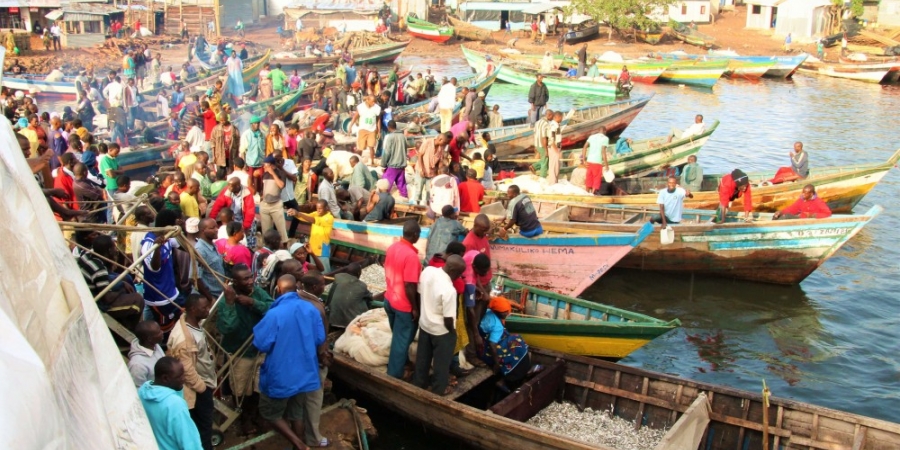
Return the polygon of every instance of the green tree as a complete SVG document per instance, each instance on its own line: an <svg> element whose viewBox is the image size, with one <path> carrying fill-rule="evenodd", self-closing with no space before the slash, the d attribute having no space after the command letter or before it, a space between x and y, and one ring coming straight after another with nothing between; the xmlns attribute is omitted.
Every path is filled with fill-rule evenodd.
<svg viewBox="0 0 900 450"><path fill-rule="evenodd" d="M645 30L658 26L658 21L646 16L661 12L665 14L668 10L668 6L674 4L676 0L573 0L572 5L581 13L592 17L595 21L606 23L609 28L609 36L611 40L613 28L623 30L634 28Z"/></svg>

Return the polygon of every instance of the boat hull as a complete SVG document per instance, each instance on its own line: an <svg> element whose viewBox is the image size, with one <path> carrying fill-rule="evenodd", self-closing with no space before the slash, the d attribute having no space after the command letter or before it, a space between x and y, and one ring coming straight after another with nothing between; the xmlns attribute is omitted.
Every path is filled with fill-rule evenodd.
<svg viewBox="0 0 900 450"><path fill-rule="evenodd" d="M771 61L761 62L734 60L732 59L728 61L727 70L723 75L733 79L737 79L758 80L765 75L768 71L775 63Z"/></svg>
<svg viewBox="0 0 900 450"><path fill-rule="evenodd" d="M449 26L441 26L409 16L406 17L407 32L411 35L423 39L429 40L440 43L444 43L454 36L454 28Z"/></svg>
<svg viewBox="0 0 900 450"><path fill-rule="evenodd" d="M491 39L491 31L471 24L455 17L448 15L447 18L448 22L453 26L457 36L461 38L478 42L484 42Z"/></svg>
<svg viewBox="0 0 900 450"><path fill-rule="evenodd" d="M893 63L867 64L836 64L814 63L805 63L801 65L799 70L803 73L823 75L836 78L848 79L872 83L883 83L895 81L900 77L900 62Z"/></svg>
<svg viewBox="0 0 900 450"><path fill-rule="evenodd" d="M601 74L610 77L619 77L623 66L627 66L633 82L648 84L654 84L660 77L673 63L670 61L662 61L660 62L638 63L633 62L619 63L605 63L597 62L596 65Z"/></svg>
<svg viewBox="0 0 900 450"><path fill-rule="evenodd" d="M659 81L708 88L712 88L727 69L728 61L679 61L668 67L659 78Z"/></svg>
<svg viewBox="0 0 900 450"><path fill-rule="evenodd" d="M409 41L397 43L387 44L357 50L353 52L354 60L355 64L360 65L364 63L384 63L394 61L405 49L409 45ZM340 56L330 56L332 57L308 58L283 58L273 59L272 62L281 64L284 71L288 73L293 70L307 70L316 67L329 66L334 62L340 59Z"/></svg>
<svg viewBox="0 0 900 450"><path fill-rule="evenodd" d="M529 284L542 289L575 297L579 295L643 240L648 236L652 227L648 224L635 234L625 235L598 235L594 234L576 235L544 235L534 238L525 238L517 235L505 240L496 240L491 243L492 265L496 273L503 272L513 279L528 280ZM401 238L403 227L396 225L336 220L330 237L333 243L371 253L384 254L390 246ZM421 237L415 246L423 260L429 229L423 228Z"/></svg>
<svg viewBox="0 0 900 450"><path fill-rule="evenodd" d="M570 44L578 43L591 40L595 38L599 35L599 31L600 25L596 24L580 30L578 30L569 32L565 34L565 43Z"/></svg>

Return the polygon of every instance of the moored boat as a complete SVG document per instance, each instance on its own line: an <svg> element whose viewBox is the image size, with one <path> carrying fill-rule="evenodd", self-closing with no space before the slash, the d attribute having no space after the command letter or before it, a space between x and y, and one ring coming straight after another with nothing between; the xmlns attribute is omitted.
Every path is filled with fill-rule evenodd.
<svg viewBox="0 0 900 450"><path fill-rule="evenodd" d="M622 93L616 84L605 80L592 80L572 79L559 76L548 76L544 74L544 82L550 90L561 90L576 93L614 97ZM502 67L498 68L499 74L498 78L502 81L522 86L529 86L535 82L537 71L526 67L504 63ZM463 53L470 66L477 71L483 71L486 63L485 58L487 54L463 47Z"/></svg>
<svg viewBox="0 0 900 450"><path fill-rule="evenodd" d="M592 20L588 20L579 24L575 25L565 33L565 44L573 44L591 40L597 37L599 34L600 25Z"/></svg>
<svg viewBox="0 0 900 450"><path fill-rule="evenodd" d="M636 82L646 84L654 84L660 77L675 61L636 60L635 61L617 62L603 62L599 61L595 63L601 75L617 78L621 73L623 66L627 67L631 76L632 82Z"/></svg>
<svg viewBox="0 0 900 450"><path fill-rule="evenodd" d="M657 172L666 167L673 167L686 164L689 156L697 154L716 129L720 122L714 121L706 131L699 135L667 142L668 136L637 140L633 140L631 144L632 152L623 154L615 154L614 150L608 153L609 168L619 177L640 177ZM575 163L561 168L560 174L569 173L579 164ZM538 160L518 160L505 158L503 162L530 163ZM576 162L581 159L580 150L576 150L569 158L574 157ZM570 119L570 128L572 123Z"/></svg>
<svg viewBox="0 0 900 450"><path fill-rule="evenodd" d="M708 88L712 88L728 68L728 60L703 61L695 60L688 61L676 61L668 67L666 69L659 78L659 80L671 83L688 85Z"/></svg>
<svg viewBox="0 0 900 450"><path fill-rule="evenodd" d="M798 69L801 73L819 75L823 75L836 78L841 78L874 83L887 83L897 81L900 76L900 62L870 63L828 63L816 60L814 61L807 59Z"/></svg>
<svg viewBox="0 0 900 450"><path fill-rule="evenodd" d="M511 233L508 239L492 241L491 246L491 263L495 272L503 272L513 279L528 280L528 283L539 288L572 296L578 296L624 256L648 236L653 227L647 224L635 233L548 233L532 238L527 238ZM402 235L402 225L387 223L359 222L335 219L331 237L332 244L371 254L384 254L388 247L399 240ZM415 245L420 257L424 260L426 243L430 229L423 226L419 241Z"/></svg>
<svg viewBox="0 0 900 450"><path fill-rule="evenodd" d="M447 19L449 23L455 31L457 36L461 38L478 42L486 42L491 40L491 31L469 23L451 15L447 15Z"/></svg>
<svg viewBox="0 0 900 450"><path fill-rule="evenodd" d="M687 61L725 60L729 63L723 75L730 78L747 79L758 79L765 75L775 64L775 60L764 58L751 58L739 59L722 56L693 55L682 51L676 51L672 52L657 54L666 60Z"/></svg>
<svg viewBox="0 0 900 450"><path fill-rule="evenodd" d="M579 410L607 411L611 415L633 423L636 430L645 427L666 431L661 441L672 444L668 448L723 450L738 448L763 448L763 437L767 436L769 448L874 450L900 447L900 425L893 423L776 397L762 398L759 394L685 379L601 360L530 347L530 363L543 365L543 370L509 395L494 404L481 388L489 390L495 381L489 369L481 368L462 379L451 395L441 396L390 376L337 352L330 372L347 384L364 392L390 409L475 447L490 450L516 449L521 450L611 450L606 446L535 426L526 421L555 401L571 402Z"/></svg>
<svg viewBox="0 0 900 450"><path fill-rule="evenodd" d="M440 43L444 43L454 36L454 28L450 26L437 25L427 21L416 18L412 16L407 16L406 19L407 30L410 35L420 38Z"/></svg>
<svg viewBox="0 0 900 450"><path fill-rule="evenodd" d="M401 42L395 42L351 49L351 53L355 64L360 65L364 63L381 63L392 62L401 54L411 41L403 41ZM312 57L284 57L278 55L272 59L272 62L281 64L284 71L288 73L293 70L307 70L314 67L329 66L342 57L339 55Z"/></svg>
<svg viewBox="0 0 900 450"><path fill-rule="evenodd" d="M634 36L642 41L651 45L656 45L662 40L666 33L663 30L659 29L648 31L634 29Z"/></svg>
<svg viewBox="0 0 900 450"><path fill-rule="evenodd" d="M766 185L761 184L775 177L775 171L747 173L752 185L753 209L759 212L774 212L790 205L800 196L803 186L810 183L815 186L818 197L825 201L833 213L848 213L900 160L900 148L890 158L882 162L810 169L809 177L801 181ZM559 201L592 204L618 204L632 206L656 206L657 191L666 185L664 177L646 177L621 179L615 181L616 186L630 195L619 196L565 195L529 194L533 201ZM719 203L717 188L722 175L706 175L703 180L701 190L692 192L693 197L685 200L684 207L691 209L716 209ZM489 191L485 201L505 197L505 192ZM743 197L732 202L731 211L743 211Z"/></svg>
<svg viewBox="0 0 900 450"><path fill-rule="evenodd" d="M714 47L716 42L715 38L700 32L696 29L690 27L684 24L670 19L670 28L675 38L689 44L706 48L710 48Z"/></svg>
<svg viewBox="0 0 900 450"><path fill-rule="evenodd" d="M773 221L771 213L755 213L753 222L745 222L739 213L730 213L723 224L713 224L714 211L690 209L684 211L682 222L671 227L675 230L675 243L664 245L655 237L648 238L618 263L615 267L649 271L695 273L734 279L780 284L798 284L826 261L883 210L880 206L874 206L864 213L857 215L836 215L822 219L793 219ZM638 207L618 205L595 205L537 200L532 202L546 230L566 230L579 229L597 232L628 232L638 228L660 212L657 205ZM482 207L482 213L501 218L505 211L503 204L496 203Z"/></svg>

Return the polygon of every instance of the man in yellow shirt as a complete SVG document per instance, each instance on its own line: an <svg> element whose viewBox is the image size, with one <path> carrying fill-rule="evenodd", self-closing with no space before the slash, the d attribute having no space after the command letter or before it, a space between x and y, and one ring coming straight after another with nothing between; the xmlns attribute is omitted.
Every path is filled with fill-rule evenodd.
<svg viewBox="0 0 900 450"><path fill-rule="evenodd" d="M198 160L196 153L191 153L181 157L178 163L178 167L185 176L186 180L192 178L193 174L194 168Z"/></svg>
<svg viewBox="0 0 900 450"><path fill-rule="evenodd" d="M322 263L325 273L331 272L330 259L330 234L333 228L334 222L334 217L331 213L325 200L319 200L316 204L316 212L309 214L304 214L292 209L287 210L287 214L301 220L312 224L309 240L309 246L311 253L317 256Z"/></svg>
<svg viewBox="0 0 900 450"><path fill-rule="evenodd" d="M199 203L196 197L198 194L200 186L198 181L192 178L187 181L187 185L184 191L180 195L180 207L186 218L200 218L200 212Z"/></svg>

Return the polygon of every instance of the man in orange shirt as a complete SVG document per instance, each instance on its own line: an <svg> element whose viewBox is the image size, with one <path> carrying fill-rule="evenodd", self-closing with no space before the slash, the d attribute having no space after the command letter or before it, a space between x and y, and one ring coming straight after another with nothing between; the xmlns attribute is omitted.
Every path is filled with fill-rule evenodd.
<svg viewBox="0 0 900 450"><path fill-rule="evenodd" d="M475 170L471 168L467 170L466 176L467 180L459 185L460 205L460 211L465 212L476 213L480 212L481 204L485 195L485 190L478 178Z"/></svg>

